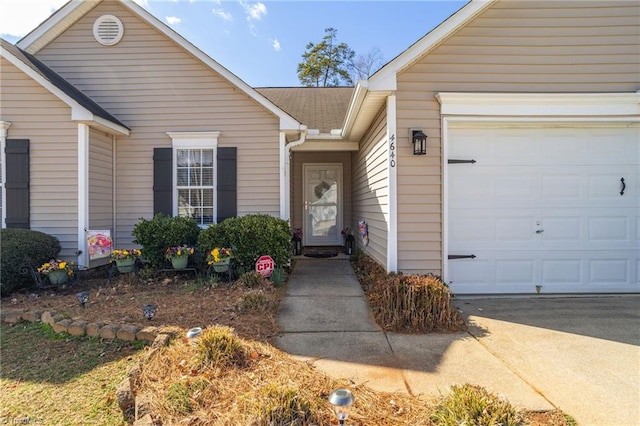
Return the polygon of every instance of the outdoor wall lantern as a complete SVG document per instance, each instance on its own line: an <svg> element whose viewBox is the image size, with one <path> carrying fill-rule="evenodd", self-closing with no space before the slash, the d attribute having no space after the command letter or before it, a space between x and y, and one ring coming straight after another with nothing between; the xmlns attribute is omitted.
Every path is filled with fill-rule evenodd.
<svg viewBox="0 0 640 426"><path fill-rule="evenodd" d="M76 295L76 298L83 308L85 305L89 300L89 291L85 290L85 291L78 292Z"/></svg>
<svg viewBox="0 0 640 426"><path fill-rule="evenodd" d="M410 136L413 147L413 155L426 155L427 135L421 130L410 130L411 135Z"/></svg>
<svg viewBox="0 0 640 426"><path fill-rule="evenodd" d="M339 421L339 424L343 426L345 423L345 421L348 417L350 409L354 402L354 398L352 394L349 390L345 389L337 389L330 394L329 401L333 406L334 413Z"/></svg>

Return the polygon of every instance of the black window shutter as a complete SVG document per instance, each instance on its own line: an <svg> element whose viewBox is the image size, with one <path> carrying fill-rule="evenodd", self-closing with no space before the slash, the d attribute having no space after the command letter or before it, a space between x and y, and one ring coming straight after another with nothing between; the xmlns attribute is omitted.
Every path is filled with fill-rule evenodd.
<svg viewBox="0 0 640 426"><path fill-rule="evenodd" d="M228 218L237 216L237 147L219 147L217 151L217 222L219 223Z"/></svg>
<svg viewBox="0 0 640 426"><path fill-rule="evenodd" d="M169 216L173 216L173 201L172 197L173 193L173 182L172 178L173 168L172 156L173 152L173 148L154 148L153 161L154 165L153 186L153 207L154 215L161 213Z"/></svg>
<svg viewBox="0 0 640 426"><path fill-rule="evenodd" d="M6 198L6 215L5 224L7 228L17 228L30 229L30 190L29 153L29 140L23 139L6 139L5 156L6 180L5 184Z"/></svg>

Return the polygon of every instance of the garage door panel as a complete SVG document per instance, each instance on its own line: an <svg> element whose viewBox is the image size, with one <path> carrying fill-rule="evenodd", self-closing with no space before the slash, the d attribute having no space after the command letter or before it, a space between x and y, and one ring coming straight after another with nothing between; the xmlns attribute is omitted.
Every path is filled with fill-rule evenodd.
<svg viewBox="0 0 640 426"><path fill-rule="evenodd" d="M483 242L493 238L495 234L494 218L491 216L479 214L464 220L460 220L455 217L452 217L452 225L450 229L451 238L460 241L472 242L475 241Z"/></svg>
<svg viewBox="0 0 640 426"><path fill-rule="evenodd" d="M542 285L550 286L558 284L567 285L578 287L583 281L583 270L584 268L582 259L545 259L541 261L542 271Z"/></svg>
<svg viewBox="0 0 640 426"><path fill-rule="evenodd" d="M633 175L631 172L622 171L615 174L597 174L597 172L592 173L588 178L588 187L587 192L589 199L596 201L609 200L619 200L623 203L625 201L620 194L622 187L620 179L626 176L627 188L625 188L625 192L630 199L633 196L631 190L631 185L628 183L634 181L628 177ZM628 187L629 192L626 191Z"/></svg>
<svg viewBox="0 0 640 426"><path fill-rule="evenodd" d="M448 169L447 204L448 208L447 227L448 255L476 255L476 259L452 259L448 261L447 279L451 280L454 293L533 293L538 285L547 293L570 292L640 292L640 191L640 137L637 129L608 127L598 128L535 127L507 129L501 128L492 129L486 126L474 129L450 129L448 141L448 158L475 159L475 164L449 164ZM625 179L625 192L621 195L621 176ZM458 145L458 133L462 134L463 143Z"/></svg>
<svg viewBox="0 0 640 426"><path fill-rule="evenodd" d="M535 221L534 217L530 215L518 216L502 216L495 216L495 239L497 243L512 242L534 242L536 234L532 231Z"/></svg>
<svg viewBox="0 0 640 426"><path fill-rule="evenodd" d="M455 261L457 267L452 272L450 278L450 284L458 288L471 287L476 286L480 292L489 288L494 287L493 282L494 282L493 269L491 264L488 260L476 259L470 260L460 259Z"/></svg>
<svg viewBox="0 0 640 426"><path fill-rule="evenodd" d="M526 285L530 290L534 288L534 284L535 280L534 275L535 269L535 261L528 259L522 259L518 260L495 260L495 269L496 283L497 287L506 287L514 285Z"/></svg>
<svg viewBox="0 0 640 426"><path fill-rule="evenodd" d="M597 165L612 165L616 166L625 165L637 165L640 154L640 148L637 143L640 138L640 129L626 129L622 130L616 129L590 129L585 136L586 148L589 154L590 164ZM635 141L632 137L635 136Z"/></svg>
<svg viewBox="0 0 640 426"><path fill-rule="evenodd" d="M620 216L618 217L590 217L588 221L588 237L590 242L623 241L630 241L629 228L629 218Z"/></svg>
<svg viewBox="0 0 640 426"><path fill-rule="evenodd" d="M573 132L567 132L566 129L556 129L546 133L537 130L534 137L539 141L541 148L540 150L541 154L540 161L534 162L534 164L543 165L552 165L563 166L567 164L566 158L573 158L576 163L586 164L589 154L585 150L584 143L576 139Z"/></svg>
<svg viewBox="0 0 640 426"><path fill-rule="evenodd" d="M543 242L548 242L554 245L559 242L570 243L570 242L579 243L583 240L583 218L575 215L561 216L547 216L545 215L541 221L541 229L545 230L542 236Z"/></svg>
<svg viewBox="0 0 640 426"><path fill-rule="evenodd" d="M542 176L542 189L541 198L544 200L561 200L565 201L576 200L580 200L583 196L584 176L581 174L577 175L555 175L554 174Z"/></svg>
<svg viewBox="0 0 640 426"><path fill-rule="evenodd" d="M589 261L589 284L596 285L609 285L614 284L625 285L631 281L631 264L630 259L622 258L616 259L593 259Z"/></svg>

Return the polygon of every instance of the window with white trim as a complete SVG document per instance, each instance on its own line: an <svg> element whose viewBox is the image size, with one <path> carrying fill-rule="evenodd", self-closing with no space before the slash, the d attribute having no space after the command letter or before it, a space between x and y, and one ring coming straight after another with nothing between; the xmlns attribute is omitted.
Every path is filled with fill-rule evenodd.
<svg viewBox="0 0 640 426"><path fill-rule="evenodd" d="M192 217L202 228L216 222L216 151L220 132L170 132L169 135L172 139L173 153L173 160L174 216Z"/></svg>

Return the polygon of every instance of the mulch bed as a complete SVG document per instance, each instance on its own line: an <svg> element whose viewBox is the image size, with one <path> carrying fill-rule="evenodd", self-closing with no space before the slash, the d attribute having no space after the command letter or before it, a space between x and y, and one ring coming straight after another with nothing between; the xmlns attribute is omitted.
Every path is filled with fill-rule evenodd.
<svg viewBox="0 0 640 426"><path fill-rule="evenodd" d="M194 327L206 327L214 325L224 325L233 327L238 335L245 338L266 341L270 341L279 331L275 318L276 312L246 311L237 308L238 302L251 290L242 286L228 283L211 283L183 274L166 273L157 278L143 279L133 274L119 275L111 280L104 278L89 278L61 288L15 293L8 297L2 299L2 305L11 308L27 309L31 311L55 311L68 319L117 324L132 324L142 326L175 326L187 329ZM143 316L142 306L151 303L158 305L156 316L150 321ZM89 303L82 307L76 298L76 293L82 290L90 290ZM276 299L282 296L279 289L268 289Z"/></svg>

